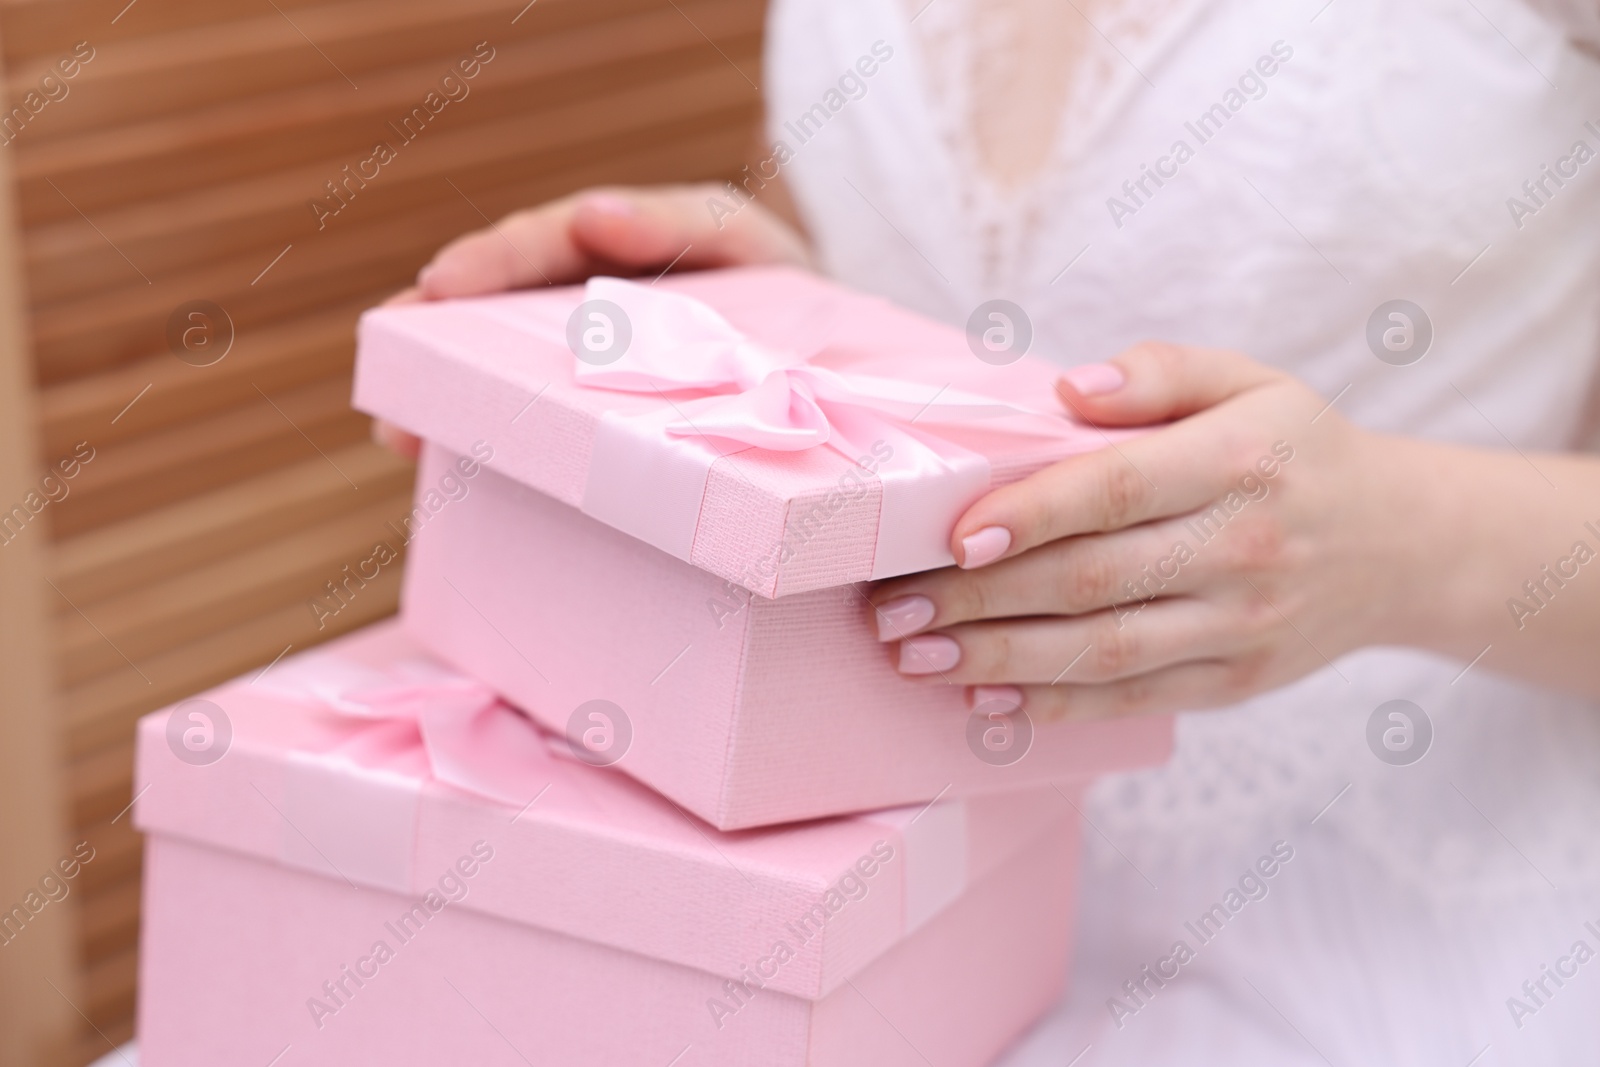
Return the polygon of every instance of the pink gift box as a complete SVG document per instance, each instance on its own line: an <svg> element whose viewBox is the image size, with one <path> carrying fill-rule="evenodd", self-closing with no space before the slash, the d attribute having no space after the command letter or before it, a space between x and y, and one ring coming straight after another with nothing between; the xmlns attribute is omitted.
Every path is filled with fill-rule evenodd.
<svg viewBox="0 0 1600 1067"><path fill-rule="evenodd" d="M552 730L585 732L590 701L607 701L618 735L607 759L721 829L751 827L1147 766L1170 754L1171 724L1165 717L1042 726L990 707L969 715L963 689L901 678L878 641L861 581L952 563L946 543L956 517L989 488L1105 443L1106 435L1055 416L1054 368L1027 358L998 367L975 358L964 333L800 272L766 267L667 277L655 289L618 282L370 311L362 322L355 403L428 439L413 514L392 540L411 543L402 613L411 632L433 652L485 680ZM600 298L630 308L631 348L605 367L575 358L567 328ZM360 587L352 574L313 611L337 611Z"/></svg>
<svg viewBox="0 0 1600 1067"><path fill-rule="evenodd" d="M1070 946L1078 825L1070 790L1033 789L759 831L717 832L620 774L558 755L534 726L502 705L478 705L470 683L441 671L392 623L281 662L262 679L235 681L140 722L136 820L147 836L139 1028L143 1063L160 1067L272 1061L290 1048L296 1064L484 1064L975 1065L986 1063L1060 995ZM463 755L484 743L523 748L513 770L492 779L501 801L456 787Z"/></svg>

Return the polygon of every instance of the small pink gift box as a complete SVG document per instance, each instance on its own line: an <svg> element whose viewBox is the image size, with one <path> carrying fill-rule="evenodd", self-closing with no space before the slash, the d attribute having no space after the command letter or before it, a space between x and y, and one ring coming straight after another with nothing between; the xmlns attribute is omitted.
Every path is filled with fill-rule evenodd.
<svg viewBox="0 0 1600 1067"><path fill-rule="evenodd" d="M963 333L801 272L767 267L682 275L648 286L601 278L579 287L372 310L361 322L355 404L427 439L413 514L394 538L411 543L403 607L408 629L432 651L491 684L553 731L587 732L590 701L609 701L610 761L722 829L764 825L1151 765L1170 753L1170 719L1035 726L1012 708L967 710L963 689L901 678L879 641L861 582L951 564L948 537L961 512L988 489L1107 442L1106 434L1059 417L1051 366L1026 358L998 366L976 358ZM335 588L316 611L335 611L359 590L359 576Z"/></svg>
<svg viewBox="0 0 1600 1067"><path fill-rule="evenodd" d="M272 1062L292 1048L293 1063L415 1065L474 1063L975 1067L988 1061L1060 995L1070 946L1078 822L1068 792L1034 789L760 831L718 832L615 771L583 765L477 684L430 662L395 625L382 624L145 718L139 726L137 822L147 835L139 1028L143 1061L156 1067Z"/></svg>

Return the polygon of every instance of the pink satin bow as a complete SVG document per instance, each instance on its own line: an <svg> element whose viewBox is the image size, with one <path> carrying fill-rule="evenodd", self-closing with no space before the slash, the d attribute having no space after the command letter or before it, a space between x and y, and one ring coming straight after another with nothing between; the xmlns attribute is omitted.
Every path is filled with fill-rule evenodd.
<svg viewBox="0 0 1600 1067"><path fill-rule="evenodd" d="M373 728L357 732L330 751L363 766L386 766L413 756L418 748L433 778L467 792L518 807L531 801L549 782L554 768L551 741L532 721L503 702L490 688L472 679L421 666L381 678L366 670L342 683L321 676L297 686L291 678L279 690L345 718L372 721Z"/></svg>
<svg viewBox="0 0 1600 1067"><path fill-rule="evenodd" d="M992 485L989 458L931 431L928 423L964 424L1005 415L1004 432L1032 436L1061 436L1067 423L993 399L949 388L840 371L808 362L804 356L774 351L749 339L708 306L686 295L611 278L590 279L579 314L594 316L589 301L610 301L626 314L632 339L620 358L603 366L579 359L573 375L580 386L660 396L665 403L654 413L625 416L608 411L598 420L581 508L584 512L680 559L693 561L699 518L713 465L749 447L789 454L825 445L847 460L838 485L862 483L855 469L867 452L882 459L867 467L878 490L878 516L870 576L875 579L951 565L948 536L959 515ZM774 541L759 558L770 558L779 547ZM739 580L763 585L760 575Z"/></svg>
<svg viewBox="0 0 1600 1067"><path fill-rule="evenodd" d="M996 399L953 389L839 371L811 364L803 356L771 350L745 336L708 305L688 296L611 277L596 277L586 283L585 301L606 300L622 308L629 320L632 339L622 359L606 366L579 361L574 376L581 385L619 391L658 394L689 389L715 394L674 403L680 418L665 427L671 435L717 437L772 451L798 451L828 444L861 424L839 408L847 408L907 427L912 422L934 423L1023 414L1023 409ZM858 448L862 442L849 442L842 451Z"/></svg>

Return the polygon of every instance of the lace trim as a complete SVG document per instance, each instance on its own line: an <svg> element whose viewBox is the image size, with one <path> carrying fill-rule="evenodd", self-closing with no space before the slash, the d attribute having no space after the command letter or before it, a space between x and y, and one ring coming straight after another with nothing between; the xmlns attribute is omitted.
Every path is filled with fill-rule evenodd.
<svg viewBox="0 0 1600 1067"><path fill-rule="evenodd" d="M1079 0L1074 5L1048 0L904 0L920 47L931 113L961 181L962 216L970 222L987 289L1007 289L1017 264L1031 261L1030 239L1043 230L1058 182L1129 88L1146 77L1140 68L1196 0Z"/></svg>
<svg viewBox="0 0 1600 1067"><path fill-rule="evenodd" d="M1331 833L1367 853L1419 893L1442 904L1491 901L1530 892L1600 889L1600 709L1589 703L1486 674L1451 685L1461 666L1418 653L1383 650L1353 655L1338 665L1348 684L1328 670L1229 710L1180 716L1176 756L1165 768L1107 779L1088 796L1088 815L1123 854L1158 884L1219 850L1245 853L1280 837L1295 843ZM1412 700L1429 715L1435 736L1426 755L1409 767L1385 764L1367 747L1367 719L1378 705L1396 697ZM1109 850L1095 860L1108 865L1125 861Z"/></svg>

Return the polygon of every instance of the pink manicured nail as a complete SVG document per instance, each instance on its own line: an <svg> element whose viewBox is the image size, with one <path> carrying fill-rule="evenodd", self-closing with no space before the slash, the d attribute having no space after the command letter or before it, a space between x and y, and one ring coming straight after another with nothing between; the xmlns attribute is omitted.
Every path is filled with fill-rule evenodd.
<svg viewBox="0 0 1600 1067"><path fill-rule="evenodd" d="M1021 689L1015 686L1003 685L975 686L971 689L969 705L973 711L986 706L1003 705L1009 710L1021 709L1024 699L1024 695Z"/></svg>
<svg viewBox="0 0 1600 1067"><path fill-rule="evenodd" d="M1062 377L1082 396L1089 397L1102 395L1113 392L1125 385L1126 377L1122 370L1114 365L1101 363L1078 366L1065 370Z"/></svg>
<svg viewBox="0 0 1600 1067"><path fill-rule="evenodd" d="M935 604L928 598L917 594L897 598L877 607L875 613L879 640L884 641L900 640L928 626L934 618Z"/></svg>
<svg viewBox="0 0 1600 1067"><path fill-rule="evenodd" d="M582 206L591 211L620 218L630 218L637 215L636 205L626 198L612 194L601 193L587 196L582 200Z"/></svg>
<svg viewBox="0 0 1600 1067"><path fill-rule="evenodd" d="M953 639L942 635L924 635L907 639L901 643L898 670L903 674L920 675L937 673L952 669L959 663L961 653L959 644Z"/></svg>
<svg viewBox="0 0 1600 1067"><path fill-rule="evenodd" d="M991 526L982 529L962 539L963 559L961 566L965 569L971 569L983 566L1000 558L1009 548L1012 540L1010 531L1003 527Z"/></svg>

